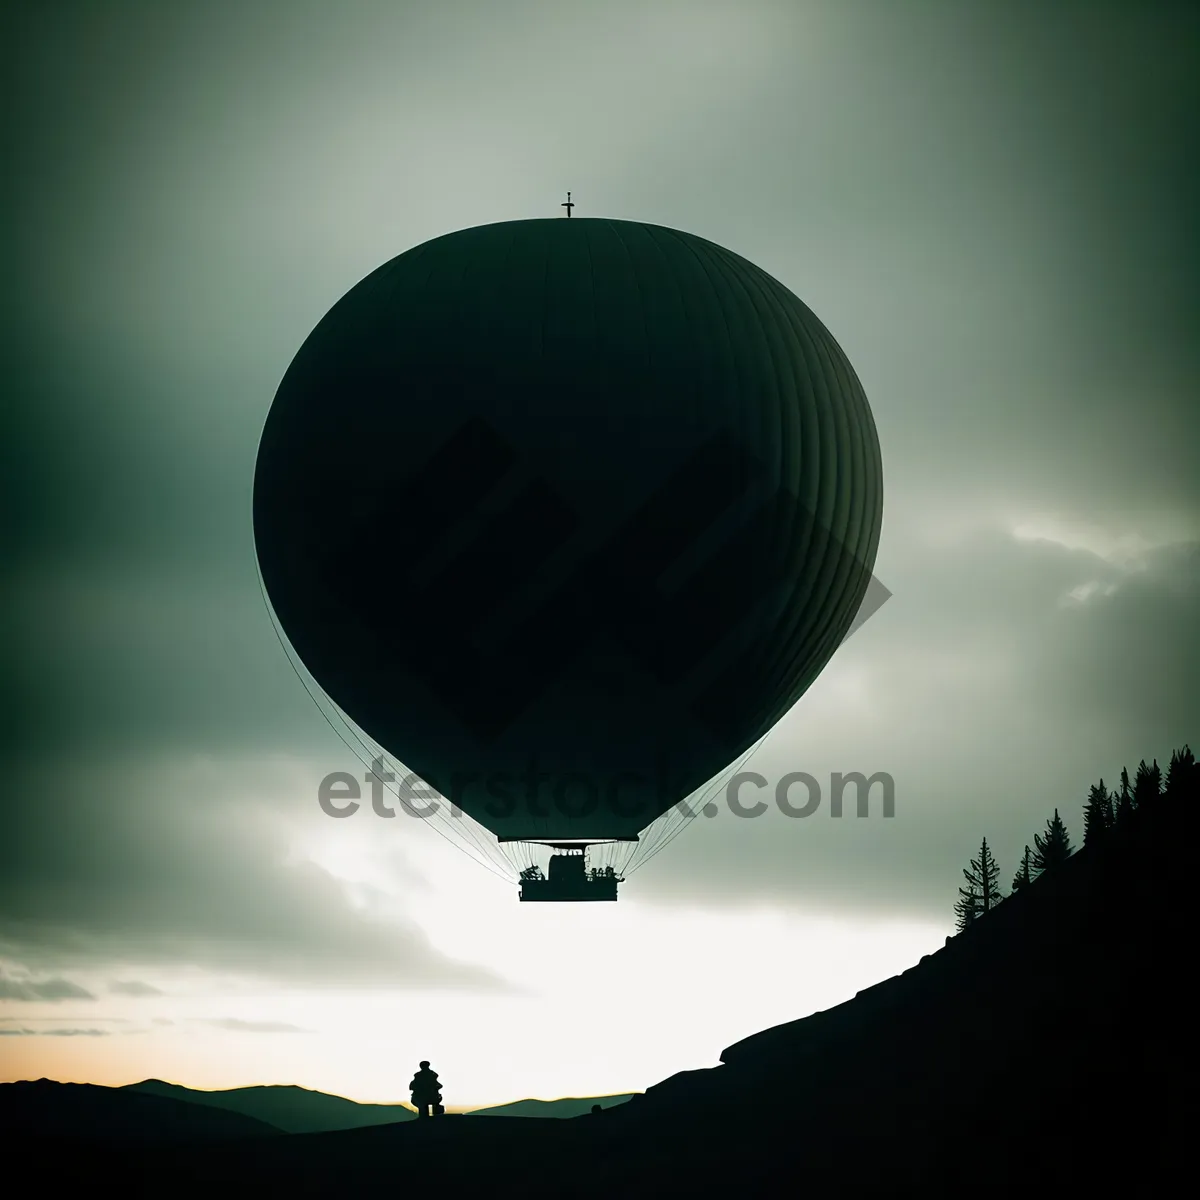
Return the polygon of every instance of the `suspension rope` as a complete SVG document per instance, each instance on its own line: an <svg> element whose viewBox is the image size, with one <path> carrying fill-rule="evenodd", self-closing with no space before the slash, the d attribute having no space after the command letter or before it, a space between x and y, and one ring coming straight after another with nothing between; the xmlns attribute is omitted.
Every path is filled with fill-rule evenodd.
<svg viewBox="0 0 1200 1200"><path fill-rule="evenodd" d="M427 820L439 835L471 858L508 882L515 882L510 865L489 852L487 840L481 840L473 822L468 817L465 824L461 824L461 818L448 817L437 804ZM373 772L377 761L398 781L402 775L398 761L393 762L391 756L368 735L360 735L357 728L331 699L329 702L347 729L371 761L356 754L362 764ZM465 841L468 837L483 858L478 858L469 847L451 836L451 831ZM388 788L390 793L401 800L398 783L394 789Z"/></svg>
<svg viewBox="0 0 1200 1200"><path fill-rule="evenodd" d="M269 601L259 565L255 556L256 573L263 602L273 630L288 661L310 699L334 732L350 752L369 770L373 770L373 764L366 761L344 736L325 711L295 661ZM496 866L486 858L478 858L464 845L460 844L434 822L433 827L436 833L473 861L509 883L514 882L509 874L497 870ZM369 749L355 733L345 714L330 700L339 716L358 742L361 749L369 754ZM395 795L399 799L398 788Z"/></svg>
<svg viewBox="0 0 1200 1200"><path fill-rule="evenodd" d="M459 829L471 840L478 850L515 881L512 869L514 865L491 835L460 809L460 816L454 817L453 806L450 815L446 816L439 807L435 809L431 819L444 821L447 828ZM396 760L373 738L367 735L372 748L378 748L378 757L386 763L389 772L399 777L403 764Z"/></svg>
<svg viewBox="0 0 1200 1200"><path fill-rule="evenodd" d="M369 763L342 739L365 767L373 773L376 761L387 767L388 772L398 776L399 772L390 769L400 764L392 762L391 757L373 738L361 731L333 701L326 697L330 705L349 734L358 743L364 754L369 755L371 760ZM431 815L434 831L478 862L466 847L458 844L445 830L452 830L456 828L451 823L452 818L447 817L436 807ZM480 842L472 823L468 822L465 828L485 858L490 858L484 844ZM499 862L499 874L512 882L507 863ZM398 786L393 794L400 799ZM320 708L320 701L314 696L314 700ZM488 867L496 874L495 867ZM310 689L309 694L313 695Z"/></svg>
<svg viewBox="0 0 1200 1200"><path fill-rule="evenodd" d="M626 876L646 865L649 861L669 845L698 814L718 788L727 786L728 778L711 785L702 802L692 806L675 831L659 843L639 861L633 862L625 872ZM770 729L758 739L732 768L721 774L730 778L738 771L761 746L769 735ZM674 809L677 814L680 806L676 805Z"/></svg>

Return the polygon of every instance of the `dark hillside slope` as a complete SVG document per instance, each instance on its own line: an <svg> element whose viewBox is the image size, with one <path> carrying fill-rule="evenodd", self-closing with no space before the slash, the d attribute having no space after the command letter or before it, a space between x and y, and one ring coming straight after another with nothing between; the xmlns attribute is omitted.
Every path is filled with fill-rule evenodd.
<svg viewBox="0 0 1200 1200"><path fill-rule="evenodd" d="M1195 798L1164 798L1105 845L1080 851L905 973L866 990L844 1005L749 1037L723 1052L721 1067L674 1077L629 1102L627 1114L662 1123L707 1122L713 1109L724 1111L727 1128L759 1126L753 1142L776 1138L780 1154L805 1176L871 1178L901 1186L930 1184L956 1163L1017 1188L1030 1179L1072 1181L1085 1170L1131 1181L1183 1150L1170 1139L1182 1123L1175 1098L1190 1091L1191 1009L1190 918L1186 913L1190 851L1184 835Z"/></svg>
<svg viewBox="0 0 1200 1200"><path fill-rule="evenodd" d="M362 1194L383 1184L455 1194L649 1197L666 1195L772 1197L795 1191L821 1197L898 1195L1000 1197L1117 1189L1133 1195L1171 1194L1190 1164L1183 1117L1191 1087L1190 892L1190 815L1196 797L1175 796L1139 813L1131 828L1105 846L1081 851L910 970L824 1013L762 1032L727 1049L720 1067L677 1076L604 1112L567 1120L475 1121L459 1118L233 1144L209 1151L158 1152L128 1158L115 1183L144 1195L163 1177L178 1181L177 1194L328 1196Z"/></svg>

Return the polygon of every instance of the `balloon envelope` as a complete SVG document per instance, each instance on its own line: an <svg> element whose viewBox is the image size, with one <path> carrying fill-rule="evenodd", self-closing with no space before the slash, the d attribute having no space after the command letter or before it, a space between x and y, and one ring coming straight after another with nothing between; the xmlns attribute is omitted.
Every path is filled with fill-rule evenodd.
<svg viewBox="0 0 1200 1200"><path fill-rule="evenodd" d="M810 687L853 623L872 572L882 520L882 464L874 422L857 376L832 336L797 296L745 259L698 237L646 223L580 218L488 224L434 239L382 265L339 301L306 340L282 381L262 434L254 486L254 536L265 589L291 645L322 688L353 721L421 778L501 838L594 840L631 837L754 745ZM410 780L417 808L430 792Z"/></svg>

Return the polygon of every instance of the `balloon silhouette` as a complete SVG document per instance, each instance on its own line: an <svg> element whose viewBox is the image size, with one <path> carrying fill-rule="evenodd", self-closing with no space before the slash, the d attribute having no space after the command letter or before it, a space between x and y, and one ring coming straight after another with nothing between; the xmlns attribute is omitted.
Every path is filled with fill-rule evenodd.
<svg viewBox="0 0 1200 1200"><path fill-rule="evenodd" d="M282 380L262 433L254 484L254 531L262 580L286 639L314 678L349 719L500 840L575 844L634 838L667 809L730 764L773 727L813 683L853 624L873 570L882 521L882 457L867 399L844 353L813 313L781 283L736 254L685 232L629 221L577 218L496 223L440 236L389 261L352 288L313 329Z"/></svg>

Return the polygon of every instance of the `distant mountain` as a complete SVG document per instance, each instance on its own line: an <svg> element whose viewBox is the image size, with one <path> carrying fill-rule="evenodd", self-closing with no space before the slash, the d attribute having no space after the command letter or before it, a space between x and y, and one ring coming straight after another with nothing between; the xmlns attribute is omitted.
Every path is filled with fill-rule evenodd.
<svg viewBox="0 0 1200 1200"><path fill-rule="evenodd" d="M129 1085L120 1090L130 1093L163 1097L255 1118L288 1133L315 1133L389 1124L416 1119L415 1110L403 1105L361 1104L345 1098L292 1085L269 1085L210 1091L193 1089L183 1086L153 1079Z"/></svg>
<svg viewBox="0 0 1200 1200"><path fill-rule="evenodd" d="M416 1111L405 1105L364 1104L341 1097L292 1085L269 1085L210 1091L194 1089L154 1079L128 1085L123 1090L164 1097L238 1113L262 1120L287 1133L325 1132L388 1124L416 1119ZM595 1103L607 1109L631 1099L632 1094L550 1100L528 1099L470 1111L469 1116L539 1117L565 1119L589 1113Z"/></svg>
<svg viewBox="0 0 1200 1200"><path fill-rule="evenodd" d="M250 1116L189 1103L181 1099L95 1085L39 1080L0 1084L0 1129L8 1138L65 1139L128 1147L224 1141L282 1136L280 1129Z"/></svg>
<svg viewBox="0 0 1200 1200"><path fill-rule="evenodd" d="M600 1104L603 1109L614 1107L631 1099L634 1093L583 1098L563 1098L550 1101L529 1099L472 1111L465 1115L473 1117L490 1116L548 1118L571 1118L590 1113L594 1104Z"/></svg>

